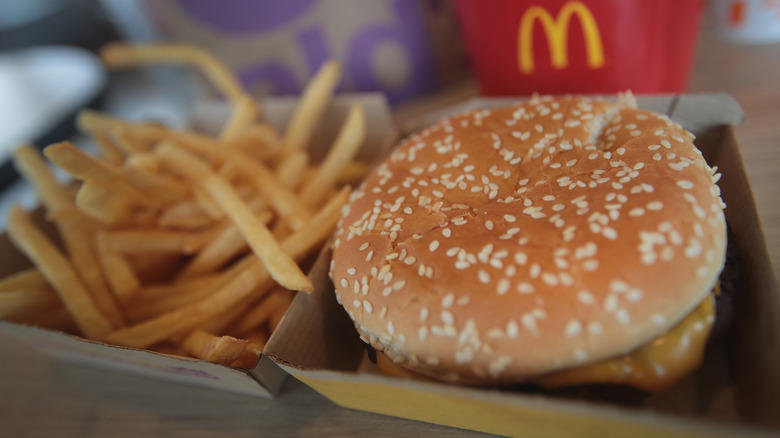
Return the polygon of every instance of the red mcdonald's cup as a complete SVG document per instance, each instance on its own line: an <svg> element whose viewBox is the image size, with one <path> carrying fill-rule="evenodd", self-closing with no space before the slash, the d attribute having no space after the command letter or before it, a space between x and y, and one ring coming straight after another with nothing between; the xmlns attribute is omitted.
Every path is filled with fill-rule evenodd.
<svg viewBox="0 0 780 438"><path fill-rule="evenodd" d="M457 0L457 13L472 66L483 95L526 95L535 92L546 94L575 93L610 93L628 90L638 93L676 93L685 91L694 55L704 0Z"/></svg>

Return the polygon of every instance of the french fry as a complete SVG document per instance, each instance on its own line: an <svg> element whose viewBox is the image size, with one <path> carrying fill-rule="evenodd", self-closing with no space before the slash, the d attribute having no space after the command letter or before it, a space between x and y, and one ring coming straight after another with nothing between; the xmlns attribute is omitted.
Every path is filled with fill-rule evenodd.
<svg viewBox="0 0 780 438"><path fill-rule="evenodd" d="M271 234L267 227L256 220L254 215L246 204L241 200L232 187L221 179L204 163L183 149L176 147L168 142L159 146L157 151L166 164L199 185L209 193L236 225L246 239L249 245L268 269L274 279L282 285L293 290L313 291L313 286L297 264L292 259L281 252L279 245Z"/></svg>
<svg viewBox="0 0 780 438"><path fill-rule="evenodd" d="M115 131L121 129L133 132L135 135L148 141L155 142L160 141L170 135L170 130L156 123L142 122L132 122L124 120L94 110L84 109L77 114L76 125L81 132L93 135Z"/></svg>
<svg viewBox="0 0 780 438"><path fill-rule="evenodd" d="M231 146L238 148L248 153L257 160L267 161L277 153L278 149L281 145L281 136L278 130L274 126L267 123L260 122L256 122L245 128L238 138L230 142Z"/></svg>
<svg viewBox="0 0 780 438"><path fill-rule="evenodd" d="M104 46L100 51L100 55L104 63L110 68L114 69L143 66L152 64L171 63L193 66L200 70L222 94L230 100L235 101L248 94L240 83L227 66L210 53L199 48L190 45L170 43L156 43L140 45L131 45L117 43Z"/></svg>
<svg viewBox="0 0 780 438"><path fill-rule="evenodd" d="M153 253L135 254L131 253L125 254L123 256L142 285L168 281L172 279L173 273L177 271L182 264L183 256L177 253L162 253Z"/></svg>
<svg viewBox="0 0 780 438"><path fill-rule="evenodd" d="M249 248L240 231L236 226L230 226L225 228L192 259L178 274L177 279L182 280L192 278L212 272L223 266L242 252Z"/></svg>
<svg viewBox="0 0 780 438"><path fill-rule="evenodd" d="M99 244L109 251L121 253L149 253L164 252L190 254L198 250L210 236L211 229L196 233L185 231L179 231L152 229L129 229L125 230L102 231L98 235Z"/></svg>
<svg viewBox="0 0 780 438"><path fill-rule="evenodd" d="M334 143L314 176L300 191L300 197L303 204L309 207L316 207L323 199L325 194L333 188L345 166L352 161L364 140L366 127L365 114L362 107L358 105L353 105Z"/></svg>
<svg viewBox="0 0 780 438"><path fill-rule="evenodd" d="M220 220L225 218L225 213L210 193L202 186L199 185L192 188L194 198L202 210L204 212L213 220Z"/></svg>
<svg viewBox="0 0 780 438"><path fill-rule="evenodd" d="M216 136L184 129L173 129L156 122L130 121L90 109L78 112L77 129L93 138L98 150L94 157L66 142L53 144L42 153L28 144L14 153L14 163L39 194L47 219L55 224L64 249L60 249L16 206L7 220L11 240L36 266L0 280L0 319L73 333L99 341L165 353L197 357L229 366L249 368L255 366L270 335L283 316L297 290L310 291L314 288L300 267L329 237L349 196L349 189L338 190L347 181L356 183L368 169L352 162L364 134L362 109L353 107L322 164L311 164L308 147L341 77L341 67L334 61L324 63L304 92L283 133L260 117L260 107L229 69L211 54L191 46L176 44L127 45L119 43L106 46L100 53L109 69L165 63L193 67L203 74L232 106L230 115ZM43 155L77 180L66 186L58 182Z"/></svg>
<svg viewBox="0 0 780 438"><path fill-rule="evenodd" d="M61 299L72 315L77 326L85 335L97 339L102 339L106 335L114 330L113 325L98 309L89 293L74 270L71 264L59 250L37 229L27 215L19 207L13 207L10 212L8 220L8 229L9 235L16 246L22 250L38 267L57 292Z"/></svg>
<svg viewBox="0 0 780 438"><path fill-rule="evenodd" d="M258 260L245 268L223 288L202 300L133 326L127 327L116 331L107 336L107 341L119 345L137 348L144 348L167 339L175 334L194 329L200 324L217 316L244 300L257 299L265 294L273 284L271 277L261 262ZM281 246L285 254L295 260L300 260L307 256L328 238L341 215L341 208L346 204L350 190L344 189L321 209L308 225L288 237Z"/></svg>
<svg viewBox="0 0 780 438"><path fill-rule="evenodd" d="M164 228L181 229L198 229L211 223L215 220L204 212L199 203L190 199L186 199L173 204L162 211L158 219L158 225Z"/></svg>
<svg viewBox="0 0 780 438"><path fill-rule="evenodd" d="M96 146L99 152L99 156L106 161L116 166L121 166L125 159L123 154L111 140L106 132L96 132L93 136Z"/></svg>
<svg viewBox="0 0 780 438"><path fill-rule="evenodd" d="M48 286L48 282L38 268L29 268L10 275L0 280L0 293L9 291L13 291L23 289L31 289L42 288Z"/></svg>
<svg viewBox="0 0 780 438"><path fill-rule="evenodd" d="M0 319L7 319L12 318L16 319L29 317L35 314L63 306L55 291L47 284L41 287L11 290L0 293Z"/></svg>
<svg viewBox="0 0 780 438"><path fill-rule="evenodd" d="M128 128L119 128L114 131L114 137L116 141L116 146L127 156L131 156L135 154L147 153L151 150L148 145L144 143L141 139L133 135Z"/></svg>
<svg viewBox="0 0 780 438"><path fill-rule="evenodd" d="M194 137L188 135L180 138L185 140L179 143L179 136L174 143L166 143L158 149L158 153L168 145L172 146L177 145L220 162L230 162L241 175L251 181L255 186L265 197L268 201L270 206L282 216L288 218L288 222L296 230L311 217L306 206L300 202L294 192L290 190L278 181L267 167L260 162L252 160L242 153L225 148L216 148ZM194 180L194 173L191 173L191 180Z"/></svg>
<svg viewBox="0 0 780 438"><path fill-rule="evenodd" d="M341 75L341 66L335 61L328 61L320 67L315 75L310 81L306 87L297 106L286 127L283 142L279 152L281 156L285 157L295 151L304 149L308 145L318 123L339 82Z"/></svg>
<svg viewBox="0 0 780 438"><path fill-rule="evenodd" d="M143 189L135 186L114 166L109 163L91 156L87 154L68 142L62 142L47 147L44 151L44 155L61 168L76 178L86 182L94 183L101 186L110 192L138 205L156 207L162 207L166 201L157 197L155 193L144 193Z"/></svg>
<svg viewBox="0 0 780 438"><path fill-rule="evenodd" d="M224 142L229 142L236 141L252 124L259 115L259 109L253 97L247 94L236 98L233 107L233 112L230 118L225 125L219 135L219 139Z"/></svg>
<svg viewBox="0 0 780 438"><path fill-rule="evenodd" d="M56 220L58 229L62 237L68 254L71 258L72 265L79 275L99 309L110 321L114 327L120 327L124 325L124 319L116 301L110 292L101 272L98 268L93 245L93 227L85 216L79 213L73 214L75 210L75 205L69 194L61 187L52 174L40 153L30 145L25 145L16 149L13 156L15 166L32 184L48 211L54 214L69 212Z"/></svg>
<svg viewBox="0 0 780 438"><path fill-rule="evenodd" d="M122 304L126 305L133 302L136 298L141 285L140 281L134 272L131 266L122 254L112 249L105 241L100 234L98 235L97 242L98 262L112 290L114 295Z"/></svg>
<svg viewBox="0 0 780 438"><path fill-rule="evenodd" d="M188 187L175 179L162 175L151 173L141 168L130 165L126 165L119 169L122 174L133 186L138 188L144 193L155 193L157 198L163 203L169 205L183 199L189 195L190 191Z"/></svg>
<svg viewBox="0 0 780 438"><path fill-rule="evenodd" d="M270 336L267 329L259 328L249 333L245 337L249 343L248 349L253 348L257 349L258 354L261 353L263 348L268 341Z"/></svg>
<svg viewBox="0 0 780 438"><path fill-rule="evenodd" d="M249 342L228 336L216 336L201 330L194 330L183 339L181 346L194 357L227 365L231 364L243 354Z"/></svg>
<svg viewBox="0 0 780 438"><path fill-rule="evenodd" d="M81 212L98 222L111 227L124 227L133 225L133 213L135 209L132 204L123 198L112 196L110 192L102 186L86 182L79 189L75 200L75 204Z"/></svg>
<svg viewBox="0 0 780 438"><path fill-rule="evenodd" d="M69 333L76 333L79 331L70 312L64 306L60 306L55 308L37 313L35 315L26 317L20 319L14 318L9 318L10 321L18 322L37 327Z"/></svg>
<svg viewBox="0 0 780 438"><path fill-rule="evenodd" d="M142 170L156 175L159 177L169 179L175 181L179 181L171 177L160 172L161 168L159 160L153 152L148 152L144 153L137 153L127 157L123 163L124 165Z"/></svg>
<svg viewBox="0 0 780 438"><path fill-rule="evenodd" d="M73 206L69 197L65 190L55 178L48 165L34 146L30 144L22 144L13 151L13 161L15 169L28 181L33 185L42 204L46 207L49 212L54 213L64 210L70 210Z"/></svg>
<svg viewBox="0 0 780 438"><path fill-rule="evenodd" d="M298 150L290 153L285 160L280 163L276 170L276 176L284 187L291 189L296 189L302 181L306 170L310 162L310 156L308 152L304 150Z"/></svg>
<svg viewBox="0 0 780 438"><path fill-rule="evenodd" d="M126 313L129 320L135 322L145 321L202 299L225 285L229 281L230 277L220 273L185 281L180 281L170 284L161 284L143 288L139 291L138 298L133 306L129 306Z"/></svg>
<svg viewBox="0 0 780 438"><path fill-rule="evenodd" d="M282 307L286 310L289 301L288 296L293 296L292 292L283 289L273 291L265 296L263 300L250 309L244 316L231 327L228 331L235 336L243 337L255 330L263 324L269 321L276 312Z"/></svg>
<svg viewBox="0 0 780 438"><path fill-rule="evenodd" d="M339 176L338 183L342 185L356 185L367 176L371 169L369 164L357 161L353 161L346 165Z"/></svg>
<svg viewBox="0 0 780 438"><path fill-rule="evenodd" d="M116 331L107 336L107 341L114 344L137 348L145 348L156 343L167 339L176 334L194 329L201 324L221 314L242 300L246 298L264 282L271 284L270 275L263 269L261 264L256 264L250 269L246 269L217 292L199 301L166 313L144 322Z"/></svg>
<svg viewBox="0 0 780 438"><path fill-rule="evenodd" d="M242 355L235 359L229 366L238 368L251 369L256 366L266 341L261 344L258 341L248 340L248 344Z"/></svg>

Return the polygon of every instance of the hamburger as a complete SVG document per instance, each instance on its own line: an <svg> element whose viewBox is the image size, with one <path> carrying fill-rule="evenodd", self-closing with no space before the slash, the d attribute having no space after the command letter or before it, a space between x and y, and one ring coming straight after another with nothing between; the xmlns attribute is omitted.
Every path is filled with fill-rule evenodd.
<svg viewBox="0 0 780 438"><path fill-rule="evenodd" d="M726 226L716 173L693 144L693 135L664 115L637 108L632 95L623 95L615 102L576 97L539 97L502 108L473 110L438 122L403 140L353 194L334 236L330 274L337 297L365 342L400 366L416 374L455 383L483 385L514 385L529 382L552 388L595 383L616 383L651 391L666 388L698 366L714 321L717 280L725 262Z"/></svg>

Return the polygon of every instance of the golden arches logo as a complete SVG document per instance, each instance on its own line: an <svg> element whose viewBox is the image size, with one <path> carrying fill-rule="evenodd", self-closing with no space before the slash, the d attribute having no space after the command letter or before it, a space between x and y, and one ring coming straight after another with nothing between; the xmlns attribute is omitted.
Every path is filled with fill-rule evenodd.
<svg viewBox="0 0 780 438"><path fill-rule="evenodd" d="M518 32L518 50L519 68L522 73L529 74L533 72L535 68L533 56L533 27L536 21L540 22L547 38L551 64L555 69L562 69L568 67L568 34L571 17L576 14L580 21L583 32L587 57L587 63L590 68L595 69L605 66L605 59L603 46L599 28L593 15L586 5L578 1L569 1L562 7L555 18L543 7L536 5L529 7L522 16Z"/></svg>

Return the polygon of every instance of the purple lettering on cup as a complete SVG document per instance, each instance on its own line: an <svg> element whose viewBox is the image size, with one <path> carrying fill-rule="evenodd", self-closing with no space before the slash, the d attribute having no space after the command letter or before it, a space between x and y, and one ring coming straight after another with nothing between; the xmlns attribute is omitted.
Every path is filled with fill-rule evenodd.
<svg viewBox="0 0 780 438"><path fill-rule="evenodd" d="M238 35L263 33L280 27L300 15L311 6L317 0L235 0L225 1L203 0L176 0L179 7L197 19L210 26L226 33Z"/></svg>
<svg viewBox="0 0 780 438"><path fill-rule="evenodd" d="M300 83L296 78L290 68L282 64L270 63L265 63L245 68L238 72L239 79L250 92L260 89L262 93L255 94L266 94L270 90L270 94L292 94L299 93L301 89Z"/></svg>
<svg viewBox="0 0 780 438"><path fill-rule="evenodd" d="M419 2L415 0L396 0L392 2L395 19L394 25L373 25L353 35L348 54L349 71L357 89L361 91L376 90L384 90L391 102L397 102L422 92L429 91L435 87L434 57L425 32L425 27ZM376 72L374 61L379 50L388 44L401 49L400 53L406 56L411 71L402 72L406 80L399 84L388 84L380 79L380 72ZM387 52L394 55L400 52L396 52Z"/></svg>

